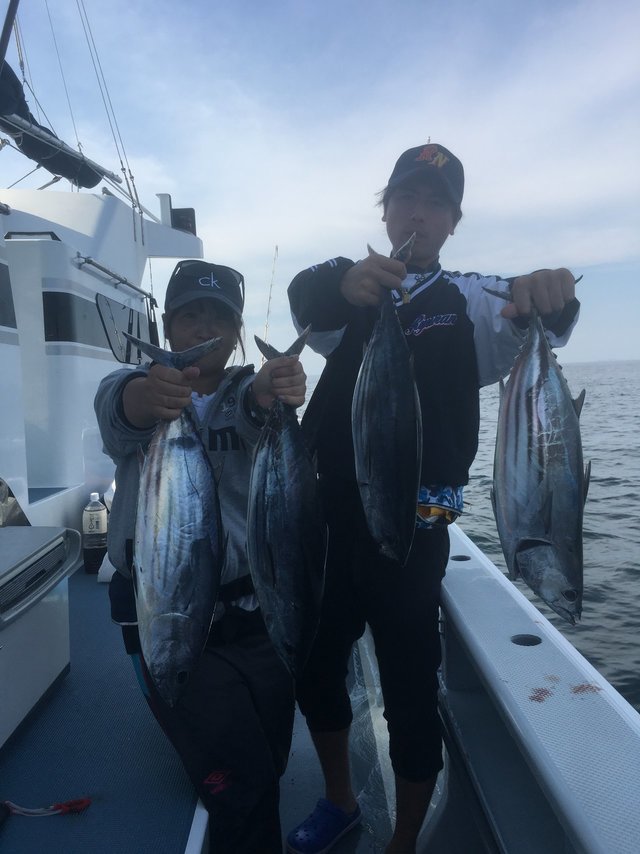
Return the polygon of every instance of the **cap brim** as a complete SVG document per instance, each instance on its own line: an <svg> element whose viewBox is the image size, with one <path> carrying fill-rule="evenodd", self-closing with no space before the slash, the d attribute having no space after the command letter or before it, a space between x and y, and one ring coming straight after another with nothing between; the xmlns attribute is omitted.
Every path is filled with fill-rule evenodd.
<svg viewBox="0 0 640 854"><path fill-rule="evenodd" d="M203 289L196 291L191 291L184 293L172 300L170 304L165 307L165 313L169 313L174 311L190 302L200 299L212 299L222 303L233 311L238 317L242 317L242 312L235 303L223 295Z"/></svg>
<svg viewBox="0 0 640 854"><path fill-rule="evenodd" d="M404 174L391 182L387 186L387 193L397 189L406 183L418 177L423 178L428 181L443 187L452 203L459 207L462 200L458 198L458 194L444 175L431 167L421 166Z"/></svg>

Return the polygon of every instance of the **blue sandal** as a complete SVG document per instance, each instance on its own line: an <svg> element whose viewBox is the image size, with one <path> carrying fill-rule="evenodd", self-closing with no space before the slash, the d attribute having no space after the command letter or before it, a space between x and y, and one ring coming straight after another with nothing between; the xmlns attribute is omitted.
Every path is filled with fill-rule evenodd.
<svg viewBox="0 0 640 854"><path fill-rule="evenodd" d="M290 832L287 837L287 851L291 854L325 854L347 833L361 822L362 814L359 806L349 815L326 799L321 798L308 818Z"/></svg>

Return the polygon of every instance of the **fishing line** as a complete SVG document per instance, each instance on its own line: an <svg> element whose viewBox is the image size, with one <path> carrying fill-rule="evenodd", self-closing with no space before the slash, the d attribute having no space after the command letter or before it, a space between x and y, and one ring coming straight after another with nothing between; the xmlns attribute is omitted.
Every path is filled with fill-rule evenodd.
<svg viewBox="0 0 640 854"><path fill-rule="evenodd" d="M274 254L271 279L269 290L267 310L265 324L264 340L267 341L268 329L270 313L273 286L274 282L276 263L278 256L278 246L276 243ZM261 361L261 365L264 365L266 359L263 353Z"/></svg>
<svg viewBox="0 0 640 854"><path fill-rule="evenodd" d="M126 153L124 144L115 113L91 28L83 0L76 0L77 6L101 96L121 167L122 172L133 208L140 210L141 238L144 243L142 207L139 200L134 179ZM135 210L134 212L134 234L135 232Z"/></svg>
<svg viewBox="0 0 640 854"><path fill-rule="evenodd" d="M79 137L70 98L65 75L57 42L54 26L49 7L48 0L44 0L51 31L53 43L57 58L63 85L76 140L78 150L82 155L82 146ZM53 127L50 122L50 126Z"/></svg>

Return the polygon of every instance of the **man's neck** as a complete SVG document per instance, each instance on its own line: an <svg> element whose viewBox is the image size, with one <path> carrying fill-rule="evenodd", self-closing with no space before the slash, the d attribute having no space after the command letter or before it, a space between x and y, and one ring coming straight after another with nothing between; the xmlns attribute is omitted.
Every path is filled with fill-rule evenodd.
<svg viewBox="0 0 640 854"><path fill-rule="evenodd" d="M406 268L408 273L415 273L420 274L428 272L434 272L438 269L439 265L439 256L425 266L419 264L415 264L410 262L406 264Z"/></svg>

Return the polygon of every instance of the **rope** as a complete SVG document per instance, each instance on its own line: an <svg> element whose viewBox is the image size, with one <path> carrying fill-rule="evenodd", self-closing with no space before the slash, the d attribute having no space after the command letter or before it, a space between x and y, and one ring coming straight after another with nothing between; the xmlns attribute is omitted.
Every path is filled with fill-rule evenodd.
<svg viewBox="0 0 640 854"><path fill-rule="evenodd" d="M45 4L49 21L53 42L59 67L66 98L73 127L79 152L82 153L82 146L79 139L77 128L69 94L68 89L59 51L54 27L49 8L48 0L45 0Z"/></svg>
<svg viewBox="0 0 640 854"><path fill-rule="evenodd" d="M35 104L35 109L36 117L39 123L45 122L55 133L54 126L37 96L33 86L33 82L27 53L20 22L17 17L14 26L14 33L19 66L22 76L21 82L23 86L30 94Z"/></svg>
<svg viewBox="0 0 640 854"><path fill-rule="evenodd" d="M39 808L26 808L9 801L0 802L10 814L19 815L27 817L42 817L61 814L78 813L86 809L91 803L91 798L82 798L54 804L47 807Z"/></svg>
<svg viewBox="0 0 640 854"><path fill-rule="evenodd" d="M134 177L131 171L108 88L101 64L93 35L84 4L84 0L76 0L77 6L84 31L105 110L121 166L121 170L128 190L130 200L135 208L140 208Z"/></svg>

